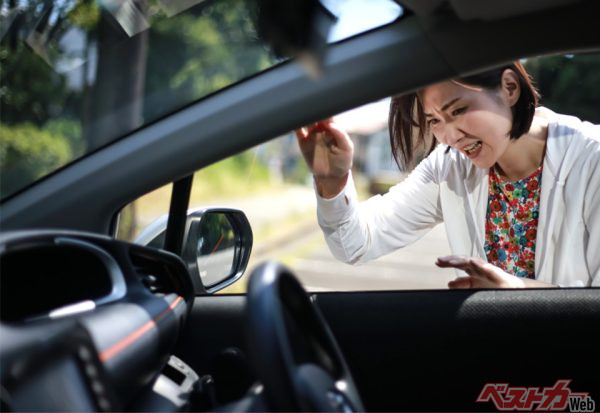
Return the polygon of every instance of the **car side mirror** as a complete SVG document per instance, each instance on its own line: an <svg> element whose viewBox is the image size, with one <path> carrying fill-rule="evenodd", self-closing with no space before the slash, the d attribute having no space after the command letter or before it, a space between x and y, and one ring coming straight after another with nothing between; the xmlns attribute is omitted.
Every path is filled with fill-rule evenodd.
<svg viewBox="0 0 600 413"><path fill-rule="evenodd" d="M241 210L226 208L204 208L188 212L181 256L189 271L196 293L214 293L237 281L243 274L247 266L252 248L253 236L250 224L245 214ZM166 230L167 216L163 216L148 226L134 242L156 248L163 248Z"/></svg>

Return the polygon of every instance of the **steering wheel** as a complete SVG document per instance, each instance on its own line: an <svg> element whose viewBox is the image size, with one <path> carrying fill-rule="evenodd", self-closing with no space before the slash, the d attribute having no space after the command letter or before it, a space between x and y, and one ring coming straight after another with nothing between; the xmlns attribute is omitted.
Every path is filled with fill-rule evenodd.
<svg viewBox="0 0 600 413"><path fill-rule="evenodd" d="M269 408L275 411L334 411L343 412L364 411L361 400L346 363L331 332L319 311L290 270L277 262L267 262L260 265L252 272L249 283L247 299L247 337L250 360L258 377L264 386L264 391Z"/></svg>

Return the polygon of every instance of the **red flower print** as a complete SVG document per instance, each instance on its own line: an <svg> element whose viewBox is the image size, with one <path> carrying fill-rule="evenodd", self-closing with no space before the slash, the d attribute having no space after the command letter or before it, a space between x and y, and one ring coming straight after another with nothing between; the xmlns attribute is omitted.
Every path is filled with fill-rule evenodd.
<svg viewBox="0 0 600 413"><path fill-rule="evenodd" d="M535 179L531 179L527 184L527 189L530 191L532 191L538 188L538 181Z"/></svg>
<svg viewBox="0 0 600 413"><path fill-rule="evenodd" d="M485 249L489 261L508 272L521 277L525 276L534 277L535 247L535 241L537 233L540 179L541 175L537 174L514 183L501 182L492 169L489 179L488 210L485 230L486 234L486 242Z"/></svg>

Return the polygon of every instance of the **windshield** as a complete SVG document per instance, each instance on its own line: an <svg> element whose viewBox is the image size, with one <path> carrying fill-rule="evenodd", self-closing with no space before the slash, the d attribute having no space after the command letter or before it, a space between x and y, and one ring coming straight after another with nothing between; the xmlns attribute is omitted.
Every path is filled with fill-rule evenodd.
<svg viewBox="0 0 600 413"><path fill-rule="evenodd" d="M0 123L1 197L5 198L78 158L127 134L208 95L282 62L258 37L252 18L252 2L237 0L60 0L54 1L0 0L0 62L1 69L0 95ZM401 14L400 6L383 0L373 3L382 5L376 19L353 27L346 22L357 17L356 10L369 8L365 1L345 0L325 4L338 18L329 40L337 40L392 21Z"/></svg>

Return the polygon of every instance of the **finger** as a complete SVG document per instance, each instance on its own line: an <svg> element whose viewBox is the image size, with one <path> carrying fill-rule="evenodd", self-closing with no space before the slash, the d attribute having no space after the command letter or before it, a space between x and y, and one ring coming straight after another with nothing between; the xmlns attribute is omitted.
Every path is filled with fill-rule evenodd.
<svg viewBox="0 0 600 413"><path fill-rule="evenodd" d="M319 121L314 123L311 123L295 130L296 135L298 139L305 139L309 137L312 133L321 130L323 128Z"/></svg>
<svg viewBox="0 0 600 413"><path fill-rule="evenodd" d="M438 257L436 261L436 265L443 268L459 268L461 269L469 265L468 259L464 257L455 255L449 255L451 256Z"/></svg>
<svg viewBox="0 0 600 413"><path fill-rule="evenodd" d="M473 272L472 268L467 264L457 264L453 265L449 264L444 264L436 263L437 266L441 268L451 268L464 271L470 273L468 272Z"/></svg>
<svg viewBox="0 0 600 413"><path fill-rule="evenodd" d="M310 127L308 133L309 135L314 133L315 134L322 133L329 138L334 141L335 145L341 147L349 147L351 144L351 140L349 136L346 131L332 120L332 118L326 119L328 120L318 122Z"/></svg>
<svg viewBox="0 0 600 413"><path fill-rule="evenodd" d="M480 258L472 257L469 258L461 256L452 255L444 257L439 257L436 262L436 266L443 268L453 268L462 270L473 276L492 278L495 276L494 267L489 264Z"/></svg>
<svg viewBox="0 0 600 413"><path fill-rule="evenodd" d="M438 261L451 262L449 261L458 262L467 262L468 260L468 258L464 256L460 255L447 255L449 256L438 257L437 259Z"/></svg>
<svg viewBox="0 0 600 413"><path fill-rule="evenodd" d="M336 146L338 146L340 149L348 151L353 149L351 140L346 131L337 124L333 122L327 124L328 129L332 137L334 138Z"/></svg>
<svg viewBox="0 0 600 413"><path fill-rule="evenodd" d="M474 266L478 268L485 269L488 267L489 263L488 263L480 258L472 257L470 259L469 257L469 262Z"/></svg>
<svg viewBox="0 0 600 413"><path fill-rule="evenodd" d="M307 138L308 136L308 128L304 127L302 127L300 128L295 130L296 136L299 140L303 140Z"/></svg>
<svg viewBox="0 0 600 413"><path fill-rule="evenodd" d="M483 260L479 258L472 258L469 260L472 267L479 275L489 279L494 280L498 278L498 274L496 272L497 267L494 266Z"/></svg>
<svg viewBox="0 0 600 413"><path fill-rule="evenodd" d="M459 277L454 280L452 280L448 283L448 287L451 289L465 289L472 288L472 281L471 277Z"/></svg>

